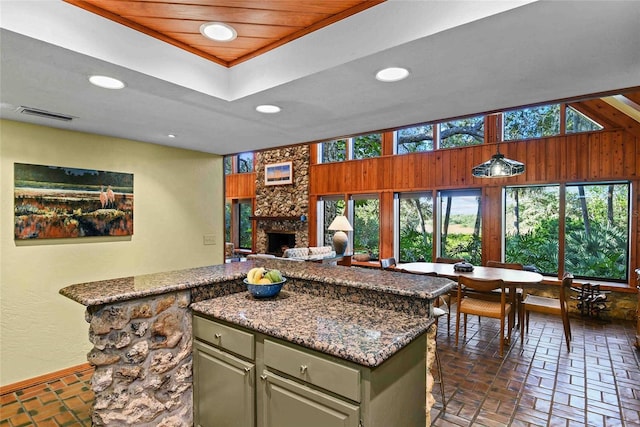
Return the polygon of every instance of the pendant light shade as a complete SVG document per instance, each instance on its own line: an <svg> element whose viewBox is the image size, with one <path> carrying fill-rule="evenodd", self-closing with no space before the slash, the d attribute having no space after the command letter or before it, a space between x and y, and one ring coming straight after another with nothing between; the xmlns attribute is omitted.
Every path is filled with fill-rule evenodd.
<svg viewBox="0 0 640 427"><path fill-rule="evenodd" d="M499 147L496 154L488 161L476 166L472 170L472 176L480 178L490 178L507 177L519 175L525 172L525 166L523 163L513 160L505 158L503 154L499 153Z"/></svg>

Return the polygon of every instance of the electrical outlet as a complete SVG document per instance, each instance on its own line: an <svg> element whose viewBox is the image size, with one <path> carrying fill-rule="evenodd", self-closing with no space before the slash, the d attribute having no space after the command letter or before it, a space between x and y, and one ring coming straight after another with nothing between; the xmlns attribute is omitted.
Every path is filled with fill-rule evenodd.
<svg viewBox="0 0 640 427"><path fill-rule="evenodd" d="M204 235L203 236L203 244L206 245L216 245L216 238L215 234L206 234Z"/></svg>

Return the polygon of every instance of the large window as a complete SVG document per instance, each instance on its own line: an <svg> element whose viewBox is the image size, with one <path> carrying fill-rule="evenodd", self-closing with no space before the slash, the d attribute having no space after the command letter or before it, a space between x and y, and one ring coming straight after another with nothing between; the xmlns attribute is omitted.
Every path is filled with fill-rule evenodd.
<svg viewBox="0 0 640 427"><path fill-rule="evenodd" d="M325 196L320 198L317 211L323 216L319 220L319 224L321 224L321 229L319 230L319 240L328 246L332 246L332 241L335 231L328 230L328 228L336 216L345 214L345 203L344 196Z"/></svg>
<svg viewBox="0 0 640 427"><path fill-rule="evenodd" d="M512 140L536 138L557 135L560 133L560 105L557 104L514 110L503 113L503 140L507 141Z"/></svg>
<svg viewBox="0 0 640 427"><path fill-rule="evenodd" d="M484 140L484 116L477 116L468 118L444 122L440 123L438 127L438 135L439 143L438 148L449 148L482 144Z"/></svg>
<svg viewBox="0 0 640 427"><path fill-rule="evenodd" d="M398 205L398 217L397 221L398 225L399 245L399 262L431 261L433 248L433 202L431 193L403 193L397 195Z"/></svg>
<svg viewBox="0 0 640 427"><path fill-rule="evenodd" d="M505 261L534 266L544 274L554 275L558 273L560 259L564 260L564 270L572 273L577 277L607 280L627 281L628 277L628 262L630 235L629 201L630 183L600 183L596 184L568 184L565 188L565 199L560 198L560 185L505 188ZM564 230L559 230L559 213L563 204L565 212ZM560 240L564 240L564 253L560 252Z"/></svg>
<svg viewBox="0 0 640 427"><path fill-rule="evenodd" d="M439 256L449 258L462 258L475 265L481 265L481 190L472 190L440 191L438 195L440 210L439 224L440 234Z"/></svg>
<svg viewBox="0 0 640 427"><path fill-rule="evenodd" d="M369 253L372 260L377 260L379 256L380 213L380 204L377 196L365 196L360 195L352 197L353 215L352 214L353 238L353 245L354 253Z"/></svg>
<svg viewBox="0 0 640 427"><path fill-rule="evenodd" d="M512 262L534 267L543 274L556 275L558 270L560 192L558 184L551 186L511 187L505 188L505 214L504 218L505 236L505 262Z"/></svg>
<svg viewBox="0 0 640 427"><path fill-rule="evenodd" d="M611 184L567 185L566 190L565 249L565 270L571 272L575 275L590 278L603 278L626 281L628 277L629 221L629 183L612 183Z"/></svg>
<svg viewBox="0 0 640 427"><path fill-rule="evenodd" d="M239 243L241 249L252 249L252 221L249 219L252 214L252 204L250 200L246 201L241 201L238 203L239 215Z"/></svg>
<svg viewBox="0 0 640 427"><path fill-rule="evenodd" d="M426 151L433 151L434 145L433 125L425 125L423 126L419 126L401 129L397 130L395 134L396 138L396 154L402 154Z"/></svg>

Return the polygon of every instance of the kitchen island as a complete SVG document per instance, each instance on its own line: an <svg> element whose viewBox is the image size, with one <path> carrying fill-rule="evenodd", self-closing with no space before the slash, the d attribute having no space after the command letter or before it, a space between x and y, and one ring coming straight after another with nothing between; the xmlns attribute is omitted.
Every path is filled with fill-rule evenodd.
<svg viewBox="0 0 640 427"><path fill-rule="evenodd" d="M327 357L372 370L383 368L406 348L424 339L432 323L429 317L433 300L453 287L454 283L446 279L383 271L274 260L257 260L243 263L234 263L163 273L72 285L61 290L61 294L87 306L86 320L90 323L89 337L94 346L87 358L97 368L91 383L95 394L93 421L95 425L193 425L193 327L192 312L204 316L205 320L220 320L225 325L256 332L258 337L272 337L275 344L291 343ZM256 301L249 299L242 281L248 270L257 265L280 269L288 280L279 299L271 301ZM427 347L433 351L434 339L432 332ZM314 324L308 319L322 319ZM427 355L426 367L432 362Z"/></svg>

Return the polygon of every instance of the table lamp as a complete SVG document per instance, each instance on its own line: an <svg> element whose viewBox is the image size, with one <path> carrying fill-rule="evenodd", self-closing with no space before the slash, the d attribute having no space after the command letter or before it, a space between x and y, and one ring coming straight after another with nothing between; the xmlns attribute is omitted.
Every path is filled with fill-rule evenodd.
<svg viewBox="0 0 640 427"><path fill-rule="evenodd" d="M345 215L340 215L335 217L335 218L328 228L329 230L336 231L333 238L333 245L337 255L343 255L347 249L348 243L348 237L345 231L353 231L353 229Z"/></svg>

